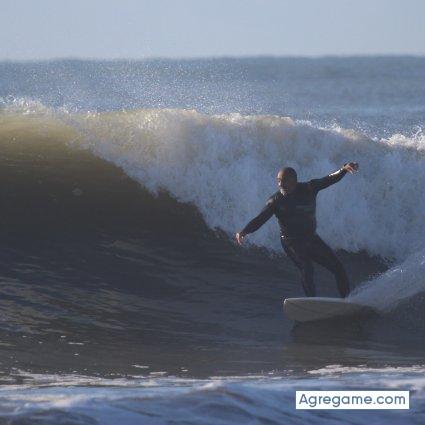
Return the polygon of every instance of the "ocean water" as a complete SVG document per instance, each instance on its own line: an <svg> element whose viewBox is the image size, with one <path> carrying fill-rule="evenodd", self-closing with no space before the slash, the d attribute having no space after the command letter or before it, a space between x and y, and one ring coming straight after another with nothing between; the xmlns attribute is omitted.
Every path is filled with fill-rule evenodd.
<svg viewBox="0 0 425 425"><path fill-rule="evenodd" d="M0 423L24 424L167 423L222 424L245 423L424 423L424 385L425 227L424 223L425 137L422 131L425 113L425 58L401 57L360 58L263 58L187 60L0 62L0 188L2 201L0 251ZM235 245L232 235L260 210L275 188L275 170L286 165L296 167L301 179L321 177L352 160L360 162L360 170L324 192L318 198L318 233L335 249L346 267L354 289L351 298L377 308L381 315L366 319L293 325L282 313L283 298L303 295L297 271L280 250L277 224L274 217L241 248ZM295 391L301 389L410 389L410 411L295 411ZM331 276L318 267L315 273L319 296L336 296L336 288Z"/></svg>

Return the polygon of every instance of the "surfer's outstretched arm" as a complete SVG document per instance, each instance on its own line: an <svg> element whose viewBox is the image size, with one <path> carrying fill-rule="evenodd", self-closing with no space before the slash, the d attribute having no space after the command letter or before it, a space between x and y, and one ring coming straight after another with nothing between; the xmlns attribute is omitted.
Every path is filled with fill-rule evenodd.
<svg viewBox="0 0 425 425"><path fill-rule="evenodd" d="M310 183L314 189L314 190L319 191L324 189L340 181L344 177L347 172L353 173L357 171L359 167L358 163L352 162L347 163L337 171L322 178L318 179L314 179L310 181Z"/></svg>
<svg viewBox="0 0 425 425"><path fill-rule="evenodd" d="M240 232L236 234L236 239L241 246L243 238L248 234L256 231L272 217L274 213L274 202L272 198L268 200L266 205L259 214L248 223Z"/></svg>

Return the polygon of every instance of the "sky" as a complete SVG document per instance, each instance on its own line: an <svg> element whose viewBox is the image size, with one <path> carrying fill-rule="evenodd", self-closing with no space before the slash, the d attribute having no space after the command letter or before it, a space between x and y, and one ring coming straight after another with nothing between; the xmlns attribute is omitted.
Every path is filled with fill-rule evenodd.
<svg viewBox="0 0 425 425"><path fill-rule="evenodd" d="M278 56L300 56L402 54L425 55L425 0L141 0L0 0L0 60L16 60L64 58L119 58L241 56L273 55Z"/></svg>

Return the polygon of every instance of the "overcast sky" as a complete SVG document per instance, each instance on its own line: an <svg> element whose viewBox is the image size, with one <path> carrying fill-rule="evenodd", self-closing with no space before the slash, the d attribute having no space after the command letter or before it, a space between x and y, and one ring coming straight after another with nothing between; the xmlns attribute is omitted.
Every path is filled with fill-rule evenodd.
<svg viewBox="0 0 425 425"><path fill-rule="evenodd" d="M301 56L322 55L395 54L425 54L425 0L142 0L0 0L0 59L40 59L66 57L104 58L187 57L212 56L281 55Z"/></svg>

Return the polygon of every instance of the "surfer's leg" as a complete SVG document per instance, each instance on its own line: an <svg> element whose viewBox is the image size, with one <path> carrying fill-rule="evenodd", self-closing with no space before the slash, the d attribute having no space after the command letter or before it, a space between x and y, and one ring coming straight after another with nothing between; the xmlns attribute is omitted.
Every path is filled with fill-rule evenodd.
<svg viewBox="0 0 425 425"><path fill-rule="evenodd" d="M316 291L313 278L314 270L312 262L308 255L306 247L303 243L298 243L294 241L286 241L281 238L281 243L283 248L285 252L288 256L295 264L299 270L301 275L303 288L305 293L307 297L316 297Z"/></svg>
<svg viewBox="0 0 425 425"><path fill-rule="evenodd" d="M349 281L345 270L342 264L333 251L318 235L316 235L309 246L310 250L309 254L313 260L334 274L337 284L338 290L342 298L346 297L350 293L349 285Z"/></svg>

